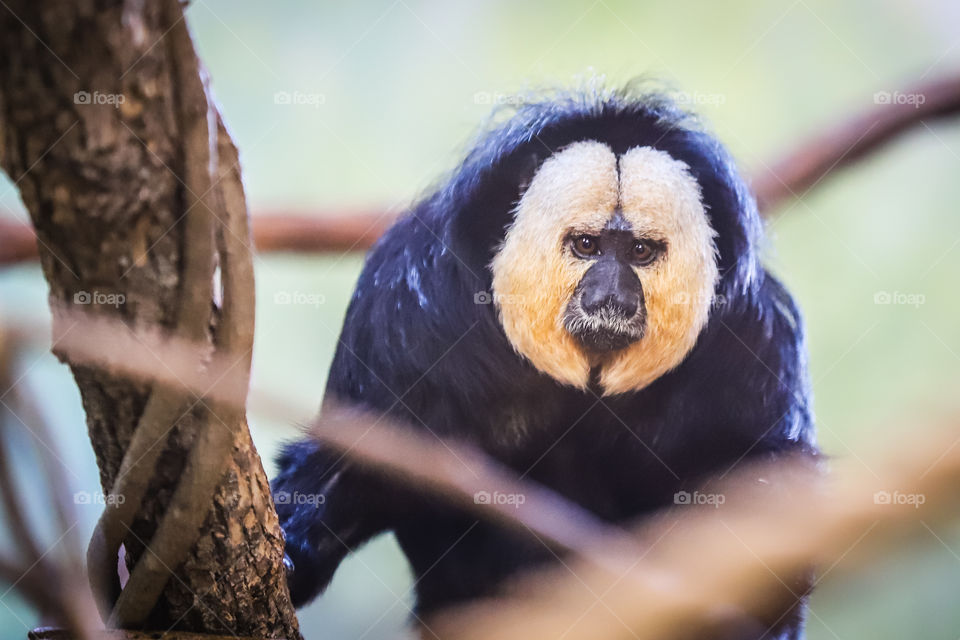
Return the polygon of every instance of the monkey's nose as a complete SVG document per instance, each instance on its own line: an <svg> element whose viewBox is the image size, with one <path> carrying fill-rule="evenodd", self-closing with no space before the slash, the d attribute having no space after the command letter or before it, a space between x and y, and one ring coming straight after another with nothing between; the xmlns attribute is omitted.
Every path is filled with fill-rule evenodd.
<svg viewBox="0 0 960 640"><path fill-rule="evenodd" d="M585 312L592 315L599 313L604 309L626 318L631 318L637 313L638 307L638 301L635 296L627 296L618 294L618 292L608 292L588 291L583 294L581 301L581 305Z"/></svg>

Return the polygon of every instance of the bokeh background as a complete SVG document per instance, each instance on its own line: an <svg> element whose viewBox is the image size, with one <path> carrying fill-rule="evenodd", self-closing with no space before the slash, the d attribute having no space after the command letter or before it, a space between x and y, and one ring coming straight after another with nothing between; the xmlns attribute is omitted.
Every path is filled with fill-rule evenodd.
<svg viewBox="0 0 960 640"><path fill-rule="evenodd" d="M193 0L188 17L228 124L241 150L249 201L255 215L284 211L346 212L371 209L397 213L458 162L470 138L495 104L522 90L578 85L599 76L612 86L642 75L684 95L750 173L825 125L873 104L874 95L960 66L960 4L947 0L826 0L640 3L626 0L512 2L497 0L470 3L435 0L366 0L359 2ZM899 438L909 445L939 418L959 407L960 359L960 121L927 123L854 167L834 174L807 194L772 212L766 263L793 291L806 313L821 446L832 457L856 459L878 439ZM307 417L318 406L345 307L364 257L357 253L311 257L270 255L257 258L257 332L253 384L289 402ZM960 528L943 528L852 576L827 575L812 600L809 639L960 638ZM346 561L327 593L300 616L307 637L370 639L408 637L411 578L394 541L385 535ZM39 344L21 363L22 382L42 399L43 409L58 430L54 443L37 443L26 428L14 434L24 489L41 487L42 475L33 447L51 447L67 467L75 492L100 489L78 395L68 371ZM18 326L47 326L46 287L36 264L0 270L0 317ZM39 620L5 587L0 590L0 637L20 638ZM297 435L295 426L253 412L253 437L268 466L279 442ZM27 220L14 187L0 181L0 214ZM74 532L86 540L101 506L77 505L82 518ZM283 292L307 294L308 304L276 304ZM32 513L41 526L48 511L39 490Z"/></svg>

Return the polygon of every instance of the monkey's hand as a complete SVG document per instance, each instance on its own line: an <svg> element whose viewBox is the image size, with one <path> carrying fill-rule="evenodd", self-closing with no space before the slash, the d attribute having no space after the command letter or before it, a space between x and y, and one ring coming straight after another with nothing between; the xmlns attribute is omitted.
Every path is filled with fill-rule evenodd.
<svg viewBox="0 0 960 640"><path fill-rule="evenodd" d="M383 497L375 479L365 470L356 467L335 451L331 451L312 441L306 440L287 445L278 459L279 473L271 485L277 513L286 538L286 563L291 599L296 608L306 604L326 588L344 557L388 526L384 514L378 507Z"/></svg>

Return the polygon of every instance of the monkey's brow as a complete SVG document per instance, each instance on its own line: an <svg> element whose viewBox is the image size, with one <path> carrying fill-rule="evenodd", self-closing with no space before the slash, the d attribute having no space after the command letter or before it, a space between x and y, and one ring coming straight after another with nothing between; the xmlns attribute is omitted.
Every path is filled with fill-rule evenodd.
<svg viewBox="0 0 960 640"><path fill-rule="evenodd" d="M623 214L622 210L619 206L614 210L614 214L606 224L604 228L605 230L618 231L623 231L632 232L633 230L632 226Z"/></svg>

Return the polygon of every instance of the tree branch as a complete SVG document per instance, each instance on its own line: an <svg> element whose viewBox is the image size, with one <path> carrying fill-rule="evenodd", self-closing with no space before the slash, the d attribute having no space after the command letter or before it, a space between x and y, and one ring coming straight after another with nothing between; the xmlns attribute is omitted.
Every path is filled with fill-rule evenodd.
<svg viewBox="0 0 960 640"><path fill-rule="evenodd" d="M830 175L881 149L901 135L930 121L960 114L960 71L890 94L890 102L877 104L862 112L854 114L810 137L756 171L751 182L762 212L768 212L790 197L800 195ZM253 218L254 243L260 252L329 252L362 251L368 249L395 219L395 215L385 211L347 212L316 211L312 212L266 212ZM0 215L0 266L36 259L37 251L32 229L27 225L3 220ZM896 101L897 96L922 96L922 101Z"/></svg>
<svg viewBox="0 0 960 640"><path fill-rule="evenodd" d="M211 399L202 432L190 452L184 473L150 544L150 556L141 556L116 604L112 616L117 627L130 627L142 624L158 599L172 567L180 565L196 541L237 432L244 424L244 411L253 345L254 288L252 262L247 244L246 209L239 173L235 169L238 156L211 104L209 95L201 83L193 46L175 0L167 0L172 5L169 37L173 50L172 59L185 61L178 74L178 83L189 96L206 96L197 112L184 114L187 159L187 192L202 195L188 207L204 213L198 217L196 242L203 250L212 238L211 218L215 216L220 223L216 236L220 241L224 294L223 310L215 339L215 353L235 361L244 375L223 391L229 400ZM203 286L197 298L201 306L210 306L212 275L204 270ZM221 149L229 155L226 161L234 163L222 169ZM212 251L208 250L204 256L209 264ZM200 339L185 333L187 339ZM188 244L192 235L188 227Z"/></svg>
<svg viewBox="0 0 960 640"><path fill-rule="evenodd" d="M344 212L326 211L276 212L268 211L254 217L252 221L252 232L254 245L259 253L278 252L332 252L365 251L386 231L396 218L396 214L388 212ZM37 258L37 240L31 225L12 221L0 211L0 266L32 261Z"/></svg>
<svg viewBox="0 0 960 640"><path fill-rule="evenodd" d="M244 402L248 382L253 322L253 284L246 211L236 154L206 94L179 2L142 3L113 0L93 5L11 0L0 15L0 119L4 121L2 166L16 181L38 234L41 264L49 285L55 335L85 339L84 328L75 322L72 308L140 330L172 333L193 346L184 357L200 386L136 381L87 364L59 345L55 353L71 366L81 394L104 490L123 491L121 514L106 513L91 548L91 576L108 610L117 591L116 554L121 541L131 575L115 606L114 621L131 626L298 639L297 621L286 589L282 533L272 508L267 479L246 428ZM232 374L222 381L204 366L208 360L230 360ZM217 254L221 261L224 307L219 310L213 288ZM212 388L231 399L225 409L205 394Z"/></svg>
<svg viewBox="0 0 960 640"><path fill-rule="evenodd" d="M768 607L788 605L805 594L791 587L790 577L812 564L830 567L830 573L845 571L898 548L904 535L928 534L928 527L957 520L960 458L956 426L930 431L907 450L897 437L872 445L874 452L861 451L856 459L835 461L829 477L811 476L809 462L784 459L773 465L754 465L725 480L709 481L701 490L726 498L722 509L671 509L631 532L602 522L544 488L518 480L492 460L459 442L439 439L380 417L327 406L312 428L314 434L361 463L379 466L405 481L448 498L453 504L547 542L556 552L569 551L576 557L565 562L578 578L571 578L566 571L535 573L501 596L443 613L428 622L430 632L442 638L548 638L568 632L571 638L617 636L625 620L634 635L655 637L723 620L732 611L767 612ZM94 345L66 342L72 357L124 376L170 384L189 379L188 343L149 335L124 337L130 327L112 327L96 318L82 333L100 338ZM288 421L299 416L287 402L263 395L262 409ZM525 500L517 507L475 500L478 491L523 495ZM898 504L895 495L920 497L911 504ZM591 608L597 593L604 593L604 607ZM226 372L227 362L210 365ZM151 345L131 351L134 343ZM215 395L230 403L228 393Z"/></svg>
<svg viewBox="0 0 960 640"><path fill-rule="evenodd" d="M69 493L62 471L47 449L38 452L61 533L60 544L65 551L58 560L54 554L41 551L36 533L31 531L20 493L11 472L7 436L14 424L27 428L48 448L52 442L48 426L29 394L14 379L14 354L20 344L11 340L11 335L0 328L0 388L7 398L0 403L0 492L12 537L19 551L18 561L0 554L0 580L18 589L31 604L45 617L59 620L79 639L86 639L94 621L87 610L91 598L84 590L77 591L78 584L83 582L77 542L72 533L76 520L66 500Z"/></svg>
<svg viewBox="0 0 960 640"><path fill-rule="evenodd" d="M935 119L956 116L960 111L960 69L957 72L892 93L882 92L875 95L879 102L870 108L812 135L797 146L763 167L753 176L752 185L761 211L768 212L792 196L799 196L821 182L824 178L878 150L902 134Z"/></svg>

